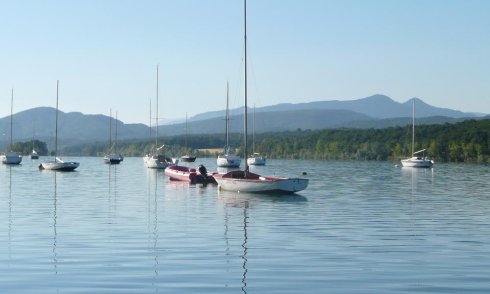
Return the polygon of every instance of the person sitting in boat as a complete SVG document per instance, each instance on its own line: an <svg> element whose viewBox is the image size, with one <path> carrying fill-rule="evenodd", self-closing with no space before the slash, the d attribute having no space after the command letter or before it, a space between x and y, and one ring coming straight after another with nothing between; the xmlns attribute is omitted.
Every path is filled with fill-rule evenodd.
<svg viewBox="0 0 490 294"><path fill-rule="evenodd" d="M205 177L207 177L207 170L204 165L200 164L198 167L198 169L199 173Z"/></svg>

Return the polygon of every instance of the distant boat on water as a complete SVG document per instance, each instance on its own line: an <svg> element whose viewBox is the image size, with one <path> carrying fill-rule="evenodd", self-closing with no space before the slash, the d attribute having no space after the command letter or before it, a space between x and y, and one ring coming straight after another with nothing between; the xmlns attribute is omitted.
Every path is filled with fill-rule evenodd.
<svg viewBox="0 0 490 294"><path fill-rule="evenodd" d="M4 164L15 165L20 164L22 160L22 155L19 153L12 150L13 148L13 95L13 89L12 87L11 96L11 105L10 126L10 151L7 152L0 155L0 159Z"/></svg>
<svg viewBox="0 0 490 294"><path fill-rule="evenodd" d="M153 152L148 154L144 157L144 161L147 167L147 168L158 169L164 169L171 165L174 165L178 163L178 159L174 159L167 157L163 154L163 150L165 145L158 146L158 99L159 89L158 85L159 75L159 69L157 64L156 79L156 115L155 119L156 121L155 148Z"/></svg>
<svg viewBox="0 0 490 294"><path fill-rule="evenodd" d="M39 159L39 155L34 148L29 155L30 158L33 159Z"/></svg>
<svg viewBox="0 0 490 294"><path fill-rule="evenodd" d="M62 159L58 157L58 111L59 84L59 80L57 81L56 100L56 104L55 135L55 145L54 160L42 162L39 166L39 170L45 170L66 171L72 171L79 167L80 164L77 162L66 162L62 160Z"/></svg>
<svg viewBox="0 0 490 294"><path fill-rule="evenodd" d="M430 168L434 165L434 161L426 157L425 154L426 149L423 149L418 151L414 151L415 141L415 102L416 101L412 100L412 143L411 147L412 151L412 157L410 158L405 159L401 160L401 163L403 167L413 167L426 168Z"/></svg>
<svg viewBox="0 0 490 294"><path fill-rule="evenodd" d="M185 132L185 147L186 153L188 150L188 129L188 123L187 112L186 114ZM181 156L181 161L184 162L195 162L196 158L196 156L192 156L188 154L187 155Z"/></svg>
<svg viewBox="0 0 490 294"><path fill-rule="evenodd" d="M103 159L104 163L111 164L120 164L121 161L123 161L123 157L121 154L117 153L117 124L116 122L115 130L115 140L113 145L112 140L112 112L110 109L109 126L109 146L110 146L108 154L104 155ZM117 112L116 114L116 120L117 122Z"/></svg>
<svg viewBox="0 0 490 294"><path fill-rule="evenodd" d="M255 106L254 104L253 123L253 139L252 150L252 154L251 156L247 158L247 161L248 165L265 165L266 163L266 158L259 153L255 151Z"/></svg>
<svg viewBox="0 0 490 294"><path fill-rule="evenodd" d="M240 156L234 154L231 150L229 143L229 120L230 122L229 113L229 84L227 83L226 105L225 126L225 139L226 143L224 149L224 153L219 155L217 159L217 167L239 167L241 162Z"/></svg>

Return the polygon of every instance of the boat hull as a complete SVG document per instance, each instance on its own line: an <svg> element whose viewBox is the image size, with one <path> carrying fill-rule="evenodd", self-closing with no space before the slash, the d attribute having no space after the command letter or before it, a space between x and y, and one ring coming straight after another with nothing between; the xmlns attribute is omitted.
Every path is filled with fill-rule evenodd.
<svg viewBox="0 0 490 294"><path fill-rule="evenodd" d="M241 159L239 156L233 155L219 155L217 159L217 166L220 167L239 167L241 163Z"/></svg>
<svg viewBox="0 0 490 294"><path fill-rule="evenodd" d="M210 174L198 172L195 168L191 168L184 166L180 166L176 165L174 166L170 166L166 168L164 172L166 176L168 176L170 180L181 181L188 182L192 184L201 183L205 184L210 183L216 183L214 177Z"/></svg>
<svg viewBox="0 0 490 294"><path fill-rule="evenodd" d="M121 161L123 161L123 156L122 156L118 154L111 154L104 156L104 158L103 159L106 164L120 164Z"/></svg>
<svg viewBox="0 0 490 294"><path fill-rule="evenodd" d="M180 160L183 162L195 162L196 158L197 157L189 156L182 156Z"/></svg>
<svg viewBox="0 0 490 294"><path fill-rule="evenodd" d="M419 158L415 157L416 158L412 158L401 160L401 163L403 167L407 167L426 168L430 168L433 166L434 162L435 161L423 158Z"/></svg>
<svg viewBox="0 0 490 294"><path fill-rule="evenodd" d="M169 166L169 167L165 169L165 175L169 177L172 180L189 182L190 183L195 183L196 181L196 175L197 177L196 169L182 166Z"/></svg>
<svg viewBox="0 0 490 294"><path fill-rule="evenodd" d="M39 169L42 170L46 170L65 171L74 171L78 166L79 168L79 164L80 163L76 162L54 161L52 162L43 162L39 165Z"/></svg>
<svg viewBox="0 0 490 294"><path fill-rule="evenodd" d="M178 160L176 161L166 157L162 155L147 155L144 159L145 165L146 163L147 168L156 169L165 169L170 166L178 164Z"/></svg>
<svg viewBox="0 0 490 294"><path fill-rule="evenodd" d="M16 164L20 164L22 160L22 155L21 155L16 152L15 152L12 151L5 154L2 154L0 157L1 162L4 164L10 164L14 165Z"/></svg>
<svg viewBox="0 0 490 294"><path fill-rule="evenodd" d="M221 174L213 175L221 190L240 192L257 193L293 193L301 191L307 188L309 180L304 178L293 178L271 177L263 177L249 172L246 177L244 171L233 171L226 174Z"/></svg>
<svg viewBox="0 0 490 294"><path fill-rule="evenodd" d="M247 160L248 165L265 165L266 163L266 158L262 156L252 156L254 157L249 157Z"/></svg>

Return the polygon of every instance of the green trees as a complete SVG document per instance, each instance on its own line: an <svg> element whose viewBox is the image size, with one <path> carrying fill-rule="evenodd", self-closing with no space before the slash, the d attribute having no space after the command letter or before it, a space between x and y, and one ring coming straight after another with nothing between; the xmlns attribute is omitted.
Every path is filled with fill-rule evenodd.
<svg viewBox="0 0 490 294"><path fill-rule="evenodd" d="M411 126L404 127L393 127L382 129L350 129L298 130L294 131L263 133L256 134L255 151L264 154L269 158L286 159L346 160L397 160L411 156ZM437 162L467 162L490 163L490 119L485 120L470 120L455 124L429 125L417 125L415 150L427 149L426 154ZM194 135L188 136L187 144L191 154L199 157L216 156L210 152L196 150L210 148L222 148L224 144L224 137L221 133L213 135ZM144 141L127 141L118 143L118 150L126 156L142 156L150 151L154 143L151 139ZM69 154L89 156L99 156L105 152L108 147L106 143L93 143L80 146L65 148L63 152ZM179 136L160 138L165 145L166 154L170 156L180 156L189 152L185 149L184 136ZM231 134L231 146L242 149L243 134Z"/></svg>
<svg viewBox="0 0 490 294"><path fill-rule="evenodd" d="M26 155L30 154L33 149L35 149L38 154L41 155L47 155L48 151L46 143L38 140L30 140L32 141L24 142L20 142L14 143L12 148L13 150L22 153L20 154Z"/></svg>

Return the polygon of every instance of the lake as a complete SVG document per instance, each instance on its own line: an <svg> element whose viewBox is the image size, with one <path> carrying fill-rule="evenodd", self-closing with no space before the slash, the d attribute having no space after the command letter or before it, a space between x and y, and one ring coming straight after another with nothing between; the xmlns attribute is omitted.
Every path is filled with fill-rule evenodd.
<svg viewBox="0 0 490 294"><path fill-rule="evenodd" d="M309 188L295 195L274 196L221 192L213 185L205 186L169 181L162 171L146 169L142 158L126 158L120 165L106 166L101 158L64 158L82 163L76 172L38 171L38 162L25 157L21 166L0 165L0 285L3 293L490 293L490 169L489 165L455 164L436 164L433 169L410 169L398 167L392 162L269 160L266 166L251 169L265 175L299 176L304 170L310 180ZM198 159L193 166L203 163L209 170L216 170L216 159Z"/></svg>

